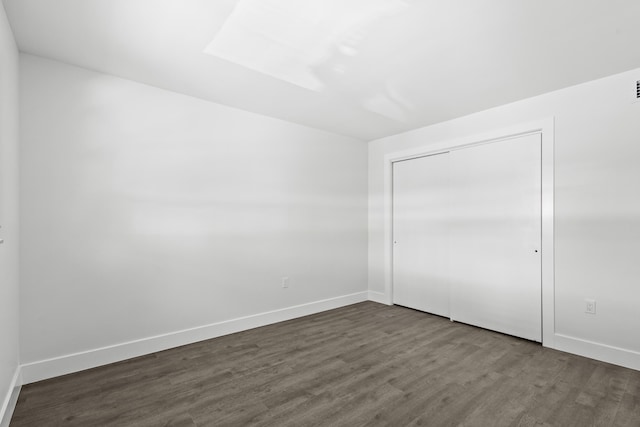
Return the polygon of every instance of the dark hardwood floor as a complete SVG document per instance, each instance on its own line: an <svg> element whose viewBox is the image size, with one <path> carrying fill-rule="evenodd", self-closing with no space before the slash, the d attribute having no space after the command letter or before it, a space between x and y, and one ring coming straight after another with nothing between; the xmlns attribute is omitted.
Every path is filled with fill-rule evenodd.
<svg viewBox="0 0 640 427"><path fill-rule="evenodd" d="M529 426L640 426L640 372L544 348L538 344L400 307L366 302L314 315L226 336L24 386L10 426L273 426Z"/></svg>

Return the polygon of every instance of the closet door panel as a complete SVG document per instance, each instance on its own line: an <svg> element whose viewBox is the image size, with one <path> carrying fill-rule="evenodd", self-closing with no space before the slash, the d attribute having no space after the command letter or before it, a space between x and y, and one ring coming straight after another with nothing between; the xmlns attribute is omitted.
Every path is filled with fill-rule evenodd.
<svg viewBox="0 0 640 427"><path fill-rule="evenodd" d="M448 203L449 157L447 153L393 163L393 300L395 304L449 317L448 252Z"/></svg>
<svg viewBox="0 0 640 427"><path fill-rule="evenodd" d="M541 135L529 135L514 139L472 147L451 152L451 174L449 184L451 202L449 208L450 220L448 229L450 240L449 272L451 291L451 319L458 321L541 342Z"/></svg>

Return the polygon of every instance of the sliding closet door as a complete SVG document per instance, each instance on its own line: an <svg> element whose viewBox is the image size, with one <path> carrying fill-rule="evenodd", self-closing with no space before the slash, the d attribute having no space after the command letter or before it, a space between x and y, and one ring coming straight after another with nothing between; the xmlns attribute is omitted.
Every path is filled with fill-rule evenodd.
<svg viewBox="0 0 640 427"><path fill-rule="evenodd" d="M447 211L449 195L448 188L449 172L448 153L435 155L393 163L393 300L396 304L444 316L449 316L449 288L447 276L448 262L448 238Z"/></svg>
<svg viewBox="0 0 640 427"><path fill-rule="evenodd" d="M541 135L528 135L509 140L482 145L451 152L451 171L449 188L451 192L449 236L450 242L451 319L541 342Z"/></svg>

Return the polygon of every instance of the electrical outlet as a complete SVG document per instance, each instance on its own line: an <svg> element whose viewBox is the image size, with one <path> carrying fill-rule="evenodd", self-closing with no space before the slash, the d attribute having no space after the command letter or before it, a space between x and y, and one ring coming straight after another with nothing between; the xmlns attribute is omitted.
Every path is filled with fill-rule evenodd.
<svg viewBox="0 0 640 427"><path fill-rule="evenodd" d="M592 314L596 314L596 301L592 299L585 299L585 313Z"/></svg>
<svg viewBox="0 0 640 427"><path fill-rule="evenodd" d="M288 288L289 286L289 277L282 277L281 284L283 289L284 288Z"/></svg>

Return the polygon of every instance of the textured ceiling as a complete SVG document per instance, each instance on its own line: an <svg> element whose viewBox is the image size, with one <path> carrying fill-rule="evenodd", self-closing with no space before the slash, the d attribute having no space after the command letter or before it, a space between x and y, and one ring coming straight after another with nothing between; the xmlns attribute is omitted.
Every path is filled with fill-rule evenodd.
<svg viewBox="0 0 640 427"><path fill-rule="evenodd" d="M354 137L370 140L442 121L594 79L640 67L640 1L634 0L366 0L227 0L3 0L21 52L38 55L242 109Z"/></svg>

